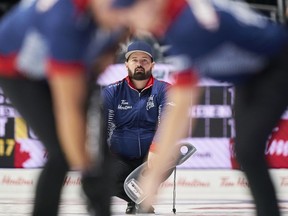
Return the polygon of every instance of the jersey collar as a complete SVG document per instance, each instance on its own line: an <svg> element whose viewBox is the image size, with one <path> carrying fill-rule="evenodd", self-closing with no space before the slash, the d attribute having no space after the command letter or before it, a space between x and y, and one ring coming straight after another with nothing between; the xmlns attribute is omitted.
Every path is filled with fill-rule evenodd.
<svg viewBox="0 0 288 216"><path fill-rule="evenodd" d="M154 84L154 80L155 78L151 75L147 83L146 82L146 86L141 90L143 91L149 88ZM129 87L133 89L134 90L138 91L135 87L129 76L128 75L125 79Z"/></svg>

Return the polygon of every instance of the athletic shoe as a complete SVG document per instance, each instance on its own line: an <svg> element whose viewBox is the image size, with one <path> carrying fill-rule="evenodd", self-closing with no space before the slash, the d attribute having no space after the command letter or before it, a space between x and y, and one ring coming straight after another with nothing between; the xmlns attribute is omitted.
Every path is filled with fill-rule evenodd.
<svg viewBox="0 0 288 216"><path fill-rule="evenodd" d="M135 214L136 212L136 207L135 203L131 201L132 202L129 202L127 203L126 214Z"/></svg>

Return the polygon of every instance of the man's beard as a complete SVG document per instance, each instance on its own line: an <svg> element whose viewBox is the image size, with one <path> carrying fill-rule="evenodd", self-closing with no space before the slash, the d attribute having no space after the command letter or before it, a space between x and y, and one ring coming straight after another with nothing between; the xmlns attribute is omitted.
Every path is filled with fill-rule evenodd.
<svg viewBox="0 0 288 216"><path fill-rule="evenodd" d="M149 79L152 73L152 70L151 69L146 71L145 70L143 67L140 66L136 68L135 69L133 74L132 72L128 67L128 74L130 79L139 80L145 80ZM141 71L137 71L139 70L141 69Z"/></svg>

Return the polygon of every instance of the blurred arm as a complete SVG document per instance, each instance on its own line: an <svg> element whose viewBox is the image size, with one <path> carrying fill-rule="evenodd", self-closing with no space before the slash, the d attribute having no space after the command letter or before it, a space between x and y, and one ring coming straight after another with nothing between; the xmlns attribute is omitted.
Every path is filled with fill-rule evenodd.
<svg viewBox="0 0 288 216"><path fill-rule="evenodd" d="M158 93L160 100L158 111L158 118L157 131L162 123L163 118L163 114L165 110L168 107L172 108L176 105L175 104L173 101L169 101L167 97L167 92L170 87L171 89L171 85L167 85L165 88L161 89ZM155 152L158 141L157 136L157 132L156 132L152 142L150 146L147 158L147 161L148 167L151 167L153 163L153 159L156 155L156 153Z"/></svg>
<svg viewBox="0 0 288 216"><path fill-rule="evenodd" d="M174 101L176 105L175 107L168 107L163 114L163 121L157 131L158 141L156 150L157 156L153 157L153 164L151 168L146 175L145 179L140 179L140 183L145 193L148 197L143 201L143 208L150 206L154 201L156 192L161 182L164 177L165 172L171 163L171 159L175 153L179 151L176 145L180 139L185 138L189 125L189 118L187 118L188 113L191 106L197 104L200 93L198 88L194 85L179 86L175 85L168 92L168 101Z"/></svg>

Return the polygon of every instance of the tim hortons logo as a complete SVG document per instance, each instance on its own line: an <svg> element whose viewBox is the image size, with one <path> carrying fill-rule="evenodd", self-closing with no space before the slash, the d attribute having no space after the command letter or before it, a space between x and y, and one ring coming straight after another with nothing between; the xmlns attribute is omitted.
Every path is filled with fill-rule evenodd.
<svg viewBox="0 0 288 216"><path fill-rule="evenodd" d="M8 175L7 175L3 177L1 181L1 184L6 185L33 185L33 180L31 179L26 179L22 177L12 177Z"/></svg>
<svg viewBox="0 0 288 216"><path fill-rule="evenodd" d="M76 186L81 185L81 178L79 177L73 177L69 176L65 178L64 181L63 185L66 186Z"/></svg>

